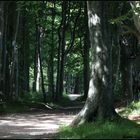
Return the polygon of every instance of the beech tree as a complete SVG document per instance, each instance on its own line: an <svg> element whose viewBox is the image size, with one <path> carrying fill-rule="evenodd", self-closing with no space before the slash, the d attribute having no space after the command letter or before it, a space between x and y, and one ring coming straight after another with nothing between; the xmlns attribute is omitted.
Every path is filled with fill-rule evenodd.
<svg viewBox="0 0 140 140"><path fill-rule="evenodd" d="M72 122L71 125L72 126L99 119L111 119L117 115L113 106L113 102L112 81L112 73L111 69L112 65L110 65L111 63L111 43L110 36L111 38L110 30L110 26L108 21L109 17L110 10L109 8L111 4L110 2L96 1L88 1L87 3L88 15L88 20L90 36L90 41L93 52L92 51L93 56L92 65L92 75L90 81L88 95L86 102L83 108L82 109Z"/></svg>

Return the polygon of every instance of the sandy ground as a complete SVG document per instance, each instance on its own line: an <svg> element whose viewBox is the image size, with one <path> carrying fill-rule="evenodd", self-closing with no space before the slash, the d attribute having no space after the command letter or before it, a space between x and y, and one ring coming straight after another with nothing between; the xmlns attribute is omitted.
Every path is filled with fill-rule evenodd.
<svg viewBox="0 0 140 140"><path fill-rule="evenodd" d="M57 132L57 131L60 126L67 125L71 122L74 117L76 113L76 112L72 114L69 113L65 111L56 111L58 112L52 111L48 112L42 111L31 111L27 113L23 113L9 114L0 116L0 138L16 139L29 138L35 138L33 139L39 138L43 139L44 138L51 138L52 134Z"/></svg>
<svg viewBox="0 0 140 140"><path fill-rule="evenodd" d="M46 110L32 109L24 113L9 113L4 115L0 115L0 139L43 139L52 138L53 140L53 137L58 130L58 128L64 125L69 125L70 123L73 119L80 109L78 107L77 109L73 108L65 108L67 109L55 110ZM75 100L75 99L80 96L73 95L70 95L71 100Z"/></svg>
<svg viewBox="0 0 140 140"><path fill-rule="evenodd" d="M75 116L80 110L84 104L82 104L79 106L67 107L67 108L56 110L35 109L31 108L31 109L23 113L11 113L0 115L0 139L54 139L54 135L58 132L58 128L64 125L69 125ZM129 116L128 119L135 121L139 120L140 122L140 116ZM70 95L70 99L73 100L74 100L80 96L78 95ZM117 112L121 110L120 109L116 109Z"/></svg>

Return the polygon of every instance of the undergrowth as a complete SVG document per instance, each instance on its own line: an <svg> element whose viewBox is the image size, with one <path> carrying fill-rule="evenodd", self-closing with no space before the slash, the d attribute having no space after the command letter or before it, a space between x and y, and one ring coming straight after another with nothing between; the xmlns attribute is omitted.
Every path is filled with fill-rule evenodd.
<svg viewBox="0 0 140 140"><path fill-rule="evenodd" d="M57 137L61 139L90 139L105 138L109 139L120 138L140 138L140 125L137 124L133 122L131 122L127 120L128 121L114 122L108 122L108 121L103 123L101 122L88 123L75 127L72 128L68 126L66 127L62 127L59 129L59 133L58 133Z"/></svg>
<svg viewBox="0 0 140 140"><path fill-rule="evenodd" d="M140 101L134 101L132 102L125 107L123 108L122 109L119 113L121 116L125 117L129 115L140 115Z"/></svg>
<svg viewBox="0 0 140 140"><path fill-rule="evenodd" d="M66 139L73 139L71 138L80 139L88 139L105 138L109 139L118 138L140 138L140 125L134 122L124 118L125 117L126 117L129 115L140 115L140 101L138 102L133 102L128 105L122 109L119 113L120 116L123 117L121 121L117 121L111 122L107 121L103 123L102 122L98 122L88 123L72 128L68 126L64 127L64 126L59 129L58 137L61 139L61 138Z"/></svg>

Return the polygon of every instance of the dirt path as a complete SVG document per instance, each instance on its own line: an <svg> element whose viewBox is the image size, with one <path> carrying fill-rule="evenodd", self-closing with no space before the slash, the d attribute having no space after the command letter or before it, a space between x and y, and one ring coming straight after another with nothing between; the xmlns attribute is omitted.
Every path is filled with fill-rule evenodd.
<svg viewBox="0 0 140 140"><path fill-rule="evenodd" d="M27 113L21 113L2 115L0 117L0 138L16 139L27 138L35 138L33 139L40 138L40 139L47 138L51 138L52 135L50 134L56 133L59 127L60 126L68 124L71 122L75 115L79 110L72 110L68 111L64 110L46 111L33 110L35 111L25 112Z"/></svg>
<svg viewBox="0 0 140 140"><path fill-rule="evenodd" d="M43 110L35 109L26 111L28 112L20 113L9 113L4 115L0 115L0 139L43 139L53 139L55 134L56 133L57 133L59 127L64 125L68 125L79 111L82 106L76 107L78 108L72 107L68 107L63 109L55 110ZM131 120L133 120L133 118L128 118Z"/></svg>
<svg viewBox="0 0 140 140"><path fill-rule="evenodd" d="M54 134L57 133L59 127L61 126L70 124L74 117L79 111L82 108L83 104L80 104L80 107L77 103L73 106L67 107L56 110L39 109L35 109L31 108L25 112L23 113L9 113L4 115L0 115L0 138L9 139L28 139L26 138L33 139L42 139L51 138L53 139ZM70 95L69 99L70 98L73 101L80 96L78 95Z"/></svg>

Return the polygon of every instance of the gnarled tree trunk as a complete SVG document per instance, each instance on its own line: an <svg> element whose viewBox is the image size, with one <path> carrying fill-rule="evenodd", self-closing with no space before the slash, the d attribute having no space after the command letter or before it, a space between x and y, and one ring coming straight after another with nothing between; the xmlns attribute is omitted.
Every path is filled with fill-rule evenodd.
<svg viewBox="0 0 140 140"><path fill-rule="evenodd" d="M110 36L111 36L109 28L109 24L108 20L110 11L109 12L110 2L96 1L89 1L88 3L87 1L88 15L88 19L90 35L90 41L93 52L92 77L90 81L88 95L86 102L83 108L72 122L71 125L72 126L92 121L99 119L103 120L106 119L111 119L117 115L113 106L112 84L112 73L111 69L112 65L110 65L111 63L111 45Z"/></svg>

